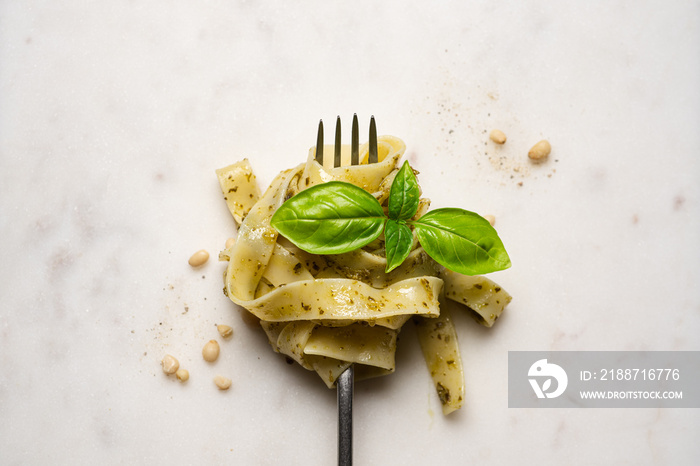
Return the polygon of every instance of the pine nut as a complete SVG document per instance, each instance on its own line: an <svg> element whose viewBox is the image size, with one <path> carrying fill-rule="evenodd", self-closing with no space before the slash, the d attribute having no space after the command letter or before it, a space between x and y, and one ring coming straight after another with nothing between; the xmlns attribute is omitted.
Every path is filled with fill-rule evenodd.
<svg viewBox="0 0 700 466"><path fill-rule="evenodd" d="M541 140L531 148L528 154L529 158L535 161L542 161L546 159L549 155L551 151L551 147L550 143L546 140Z"/></svg>
<svg viewBox="0 0 700 466"><path fill-rule="evenodd" d="M190 257L188 261L189 265L193 267L198 267L204 264L208 261L209 257L209 253L205 250L199 250Z"/></svg>
<svg viewBox="0 0 700 466"><path fill-rule="evenodd" d="M214 382L217 387L221 390L228 390L230 387L232 383L231 379L218 375L214 378Z"/></svg>
<svg viewBox="0 0 700 466"><path fill-rule="evenodd" d="M208 362L214 362L218 358L220 350L220 346L216 340L211 340L205 344L203 348L202 353L204 360Z"/></svg>
<svg viewBox="0 0 700 466"><path fill-rule="evenodd" d="M226 338L230 337L233 333L233 329L230 326L226 325L217 325L217 329L219 333L222 337Z"/></svg>
<svg viewBox="0 0 700 466"><path fill-rule="evenodd" d="M490 224L492 226L494 226L496 220L494 216L492 215L484 215L483 218L487 220Z"/></svg>
<svg viewBox="0 0 700 466"><path fill-rule="evenodd" d="M162 367L164 373L170 375L175 373L179 368L179 363L177 359L167 353L163 358L161 363Z"/></svg>
<svg viewBox="0 0 700 466"><path fill-rule="evenodd" d="M225 249L230 249L231 245L232 247L236 240L236 238L232 237L231 237L227 239L225 243Z"/></svg>
<svg viewBox="0 0 700 466"><path fill-rule="evenodd" d="M491 131L490 136L489 136L492 141L497 144L503 144L506 142L507 138L505 134L501 130L495 129Z"/></svg>
<svg viewBox="0 0 700 466"><path fill-rule="evenodd" d="M176 376L179 381L184 382L188 380L189 378L189 372L185 369L178 369L176 372Z"/></svg>

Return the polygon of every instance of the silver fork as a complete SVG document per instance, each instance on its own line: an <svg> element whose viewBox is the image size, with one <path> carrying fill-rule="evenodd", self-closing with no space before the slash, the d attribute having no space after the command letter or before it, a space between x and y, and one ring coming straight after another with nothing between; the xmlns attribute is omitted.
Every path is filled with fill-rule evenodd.
<svg viewBox="0 0 700 466"><path fill-rule="evenodd" d="M353 438L352 419L352 413L354 382L354 368L351 364L339 377L336 382L337 388L338 412L338 466L350 466L352 462L352 442ZM354 113L352 125L351 148L351 165L359 165L359 136L357 115ZM370 120L368 163L378 163L378 158L376 125L373 115ZM334 167L341 167L341 121L338 115L336 122L334 149ZM318 128L316 150L316 161L322 165L324 161L323 146L324 142L323 123L321 119Z"/></svg>

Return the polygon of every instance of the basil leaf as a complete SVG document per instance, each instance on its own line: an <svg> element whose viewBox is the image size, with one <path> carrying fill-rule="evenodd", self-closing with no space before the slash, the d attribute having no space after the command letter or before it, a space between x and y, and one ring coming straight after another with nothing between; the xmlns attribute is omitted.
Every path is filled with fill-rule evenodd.
<svg viewBox="0 0 700 466"><path fill-rule="evenodd" d="M346 182L332 181L314 186L299 193L288 200L275 212L270 223L281 234L303 250L316 254L337 254L347 252L362 247L375 239L381 234L386 218L380 204L371 194L356 186Z"/></svg>
<svg viewBox="0 0 700 466"><path fill-rule="evenodd" d="M413 223L418 238L425 251L436 261L451 270L467 275L478 275L505 269L511 266L510 259L500 238L489 222L477 214L462 209L452 208L442 208L429 212Z"/></svg>
<svg viewBox="0 0 700 466"><path fill-rule="evenodd" d="M401 264L408 256L411 250L413 243L413 235L410 228L403 222L400 223L392 219L388 219L385 226L385 243L386 259L387 263L385 272L389 272Z"/></svg>
<svg viewBox="0 0 700 466"><path fill-rule="evenodd" d="M419 199L420 193L417 181L414 173L407 161L405 161L402 167L397 174L392 183L390 190L388 209L389 218L397 220L406 220L410 219L416 214L419 204Z"/></svg>

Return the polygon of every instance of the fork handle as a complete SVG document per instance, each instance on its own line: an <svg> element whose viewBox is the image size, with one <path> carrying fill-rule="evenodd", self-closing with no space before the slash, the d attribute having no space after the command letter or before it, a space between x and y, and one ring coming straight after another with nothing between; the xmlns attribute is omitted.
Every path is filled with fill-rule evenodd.
<svg viewBox="0 0 700 466"><path fill-rule="evenodd" d="M338 418L338 466L348 466L352 465L352 439L353 435L352 422L353 417L352 413L354 378L354 368L351 364L340 376L337 380Z"/></svg>

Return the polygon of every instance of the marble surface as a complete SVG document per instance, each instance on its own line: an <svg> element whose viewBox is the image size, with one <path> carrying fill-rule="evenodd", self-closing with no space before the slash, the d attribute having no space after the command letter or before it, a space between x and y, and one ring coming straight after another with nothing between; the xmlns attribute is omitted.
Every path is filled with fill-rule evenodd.
<svg viewBox="0 0 700 466"><path fill-rule="evenodd" d="M465 315L455 317L468 379L464 411L443 419L412 329L402 334L395 375L357 384L355 402L355 464L691 465L700 457L698 412L694 409L508 409L507 404L507 355L509 350L699 350L700 320L700 131L700 6L697 1L489 2L307 2L297 8L280 2L62 1L0 2L0 234L3 242L0 275L0 464L334 464L336 456L336 396L315 377L272 353L262 334L245 326L233 305L221 294L223 265L214 260L195 271L186 263L190 254L203 247L215 256L235 229L218 189L214 169L248 156L264 188L280 169L299 164L314 143L317 122L358 112L363 129L375 114L380 133L400 136L434 206L457 206L492 215L515 265L494 276L515 298L494 329L481 328ZM216 335L216 323L230 323L235 331L214 366L201 361L201 346ZM185 385L163 375L159 362L165 352L175 355L192 376ZM548 162L533 166L526 157L529 147L545 137L554 147ZM494 147L486 133L500 127L510 138L504 147ZM217 373L229 376L234 384L228 392L217 391L211 380Z"/></svg>

